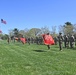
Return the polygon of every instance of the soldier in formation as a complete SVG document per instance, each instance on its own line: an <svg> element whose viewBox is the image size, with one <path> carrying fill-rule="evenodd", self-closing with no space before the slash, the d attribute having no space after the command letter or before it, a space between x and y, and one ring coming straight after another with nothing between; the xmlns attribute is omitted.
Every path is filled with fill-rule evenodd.
<svg viewBox="0 0 76 75"><path fill-rule="evenodd" d="M69 48L69 36L65 35L64 36L64 46L65 48Z"/></svg>
<svg viewBox="0 0 76 75"><path fill-rule="evenodd" d="M59 34L58 38L60 51L62 51L63 45L63 38L62 33L59 33Z"/></svg>
<svg viewBox="0 0 76 75"><path fill-rule="evenodd" d="M70 38L70 48L74 48L75 43L75 39L74 35L71 35Z"/></svg>

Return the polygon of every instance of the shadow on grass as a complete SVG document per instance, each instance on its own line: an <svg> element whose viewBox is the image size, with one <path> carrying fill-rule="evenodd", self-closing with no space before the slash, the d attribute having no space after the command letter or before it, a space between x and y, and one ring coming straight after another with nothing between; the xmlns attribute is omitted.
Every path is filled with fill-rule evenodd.
<svg viewBox="0 0 76 75"><path fill-rule="evenodd" d="M71 50L76 50L76 47L72 48L69 47L67 48L64 47L64 49Z"/></svg>
<svg viewBox="0 0 76 75"><path fill-rule="evenodd" d="M76 50L76 48L71 48L69 49Z"/></svg>
<svg viewBox="0 0 76 75"><path fill-rule="evenodd" d="M42 50L34 50L32 51L39 52L46 52L48 51Z"/></svg>

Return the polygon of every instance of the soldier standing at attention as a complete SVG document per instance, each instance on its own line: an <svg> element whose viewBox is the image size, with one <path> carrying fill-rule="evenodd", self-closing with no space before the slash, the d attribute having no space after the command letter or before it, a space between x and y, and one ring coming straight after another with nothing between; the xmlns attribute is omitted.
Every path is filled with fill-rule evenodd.
<svg viewBox="0 0 76 75"><path fill-rule="evenodd" d="M10 41L9 35L7 39L8 45Z"/></svg>
<svg viewBox="0 0 76 75"><path fill-rule="evenodd" d="M71 35L70 38L70 48L74 48L74 45L75 39L73 35Z"/></svg>
<svg viewBox="0 0 76 75"><path fill-rule="evenodd" d="M67 47L68 49L69 45L69 37L66 35L64 35L64 43L65 49Z"/></svg>
<svg viewBox="0 0 76 75"><path fill-rule="evenodd" d="M67 40L67 37L68 36L64 35L64 45L66 49Z"/></svg>
<svg viewBox="0 0 76 75"><path fill-rule="evenodd" d="M59 33L58 39L59 41L59 46L61 52L62 50L63 38L62 33Z"/></svg>
<svg viewBox="0 0 76 75"><path fill-rule="evenodd" d="M30 38L27 38L27 41L30 46Z"/></svg>

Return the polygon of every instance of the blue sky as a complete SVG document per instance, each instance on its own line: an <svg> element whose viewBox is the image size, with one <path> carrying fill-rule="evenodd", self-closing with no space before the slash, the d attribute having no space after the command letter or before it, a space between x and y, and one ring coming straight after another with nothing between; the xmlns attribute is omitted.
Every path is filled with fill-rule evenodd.
<svg viewBox="0 0 76 75"><path fill-rule="evenodd" d="M72 24L76 24L76 0L0 0L0 18L6 20L7 22L7 24L6 25L2 23L0 23L0 30L2 30L2 32L7 34L10 31L7 31L11 29L18 28L20 30L24 30L25 28L29 29L34 28L40 28L45 27L45 26L49 28L50 32L51 31L51 27L54 26L58 27L59 25L63 25L64 23L68 21L72 23Z"/></svg>

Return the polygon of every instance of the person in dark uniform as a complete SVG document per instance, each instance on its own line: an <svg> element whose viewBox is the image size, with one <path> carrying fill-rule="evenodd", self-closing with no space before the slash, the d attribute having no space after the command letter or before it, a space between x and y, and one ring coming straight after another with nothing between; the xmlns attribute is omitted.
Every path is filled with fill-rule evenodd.
<svg viewBox="0 0 76 75"><path fill-rule="evenodd" d="M65 48L68 48L69 46L69 37L66 35L64 35L64 44Z"/></svg>
<svg viewBox="0 0 76 75"><path fill-rule="evenodd" d="M27 38L27 41L30 46L30 38Z"/></svg>
<svg viewBox="0 0 76 75"><path fill-rule="evenodd" d="M58 38L56 37L54 37L55 44L56 46L58 42Z"/></svg>
<svg viewBox="0 0 76 75"><path fill-rule="evenodd" d="M10 41L9 35L7 39L8 45Z"/></svg>
<svg viewBox="0 0 76 75"><path fill-rule="evenodd" d="M36 43L38 46L39 42L39 37L36 37Z"/></svg>
<svg viewBox="0 0 76 75"><path fill-rule="evenodd" d="M50 49L50 45L48 43L47 48ZM48 32L47 35L50 35Z"/></svg>
<svg viewBox="0 0 76 75"><path fill-rule="evenodd" d="M64 46L66 49L66 45L67 41L66 43L67 39L65 34L64 36Z"/></svg>
<svg viewBox="0 0 76 75"><path fill-rule="evenodd" d="M74 48L74 45L75 39L73 35L71 35L70 38L70 48Z"/></svg>
<svg viewBox="0 0 76 75"><path fill-rule="evenodd" d="M58 39L59 41L59 46L61 52L62 50L63 38L62 33L59 33Z"/></svg>

